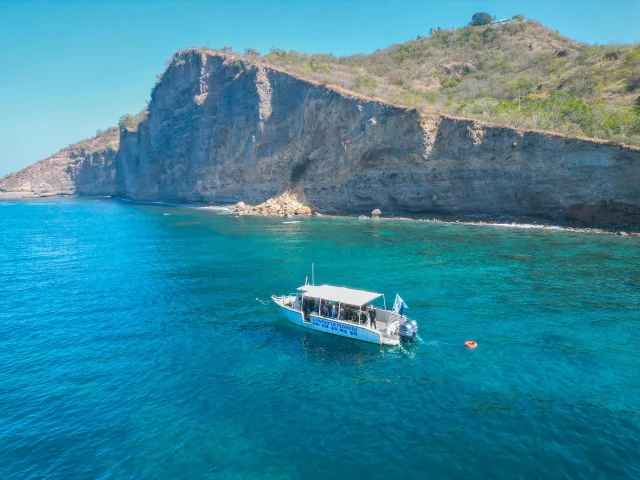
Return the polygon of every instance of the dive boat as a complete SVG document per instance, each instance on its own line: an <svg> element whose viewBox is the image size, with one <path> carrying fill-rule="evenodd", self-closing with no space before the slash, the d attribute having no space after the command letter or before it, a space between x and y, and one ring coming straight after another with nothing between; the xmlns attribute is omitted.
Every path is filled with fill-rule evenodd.
<svg viewBox="0 0 640 480"><path fill-rule="evenodd" d="M305 283L296 292L288 295L271 297L287 319L297 325L314 330L376 344L389 345L412 342L416 337L418 330L417 322L406 317L402 312L408 307L397 294L392 311L386 310L386 301L383 294L329 285L310 285ZM375 308L372 303L382 297L384 308Z"/></svg>

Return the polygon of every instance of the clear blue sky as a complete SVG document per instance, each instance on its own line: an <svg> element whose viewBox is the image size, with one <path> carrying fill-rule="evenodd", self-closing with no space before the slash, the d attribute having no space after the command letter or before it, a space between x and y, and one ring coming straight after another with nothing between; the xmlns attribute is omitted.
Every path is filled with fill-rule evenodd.
<svg viewBox="0 0 640 480"><path fill-rule="evenodd" d="M640 0L573 0L503 0L471 1L466 0L378 1L374 0L274 1L267 0L187 1L26 1L0 0L0 176L24 167L76 141L93 135L97 129L116 125L121 114L138 111L144 106L157 74L163 71L165 62L176 50L191 46L233 46L237 51L251 46L266 54L271 46L311 53L330 52L339 55L368 52L427 33L431 27L451 28L466 25L474 12L485 11L500 18L510 17L518 13L537 20L571 38L589 43L632 42L640 40Z"/></svg>

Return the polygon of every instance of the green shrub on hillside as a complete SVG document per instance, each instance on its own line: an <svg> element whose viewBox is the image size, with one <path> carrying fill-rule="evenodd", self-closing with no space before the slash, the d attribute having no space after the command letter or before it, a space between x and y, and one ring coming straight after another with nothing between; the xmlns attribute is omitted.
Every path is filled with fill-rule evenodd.
<svg viewBox="0 0 640 480"><path fill-rule="evenodd" d="M139 124L145 121L148 117L148 110L145 108L136 115L126 114L122 115L119 120L119 126L120 130L124 130L133 131L137 130Z"/></svg>
<svg viewBox="0 0 640 480"><path fill-rule="evenodd" d="M307 64L305 66L305 70L312 72L324 74L326 74L330 73L330 68L325 64L321 63L317 63L312 60Z"/></svg>
<svg viewBox="0 0 640 480"><path fill-rule="evenodd" d="M491 15L488 14L483 12L478 12L473 15L471 20L469 24L471 26L480 26L487 25L491 24L493 20Z"/></svg>
<svg viewBox="0 0 640 480"><path fill-rule="evenodd" d="M135 127L134 118L131 114L124 114L119 118L119 123L120 129L131 128Z"/></svg>
<svg viewBox="0 0 640 480"><path fill-rule="evenodd" d="M640 65L640 45L637 45L633 50L629 52L625 58L624 63L625 66L635 66Z"/></svg>
<svg viewBox="0 0 640 480"><path fill-rule="evenodd" d="M520 101L514 100L502 100L488 97L462 103L460 113L470 116L480 116L488 122L511 124L518 127L554 131L562 133L617 140L625 142L637 142L640 138L640 117L627 108L607 105L600 102L592 103L563 92L553 92L549 95L537 94L527 96Z"/></svg>
<svg viewBox="0 0 640 480"><path fill-rule="evenodd" d="M275 47L271 47L269 52L268 57L274 57L278 59L282 59L287 57L287 54L286 50Z"/></svg>
<svg viewBox="0 0 640 480"><path fill-rule="evenodd" d="M604 59L610 61L614 60L618 60L619 56L619 52L615 51L610 51L605 53L604 55Z"/></svg>
<svg viewBox="0 0 640 480"><path fill-rule="evenodd" d="M376 89L377 83L375 79L371 77L360 75L355 78L353 82L353 88L357 90L370 89Z"/></svg>
<svg viewBox="0 0 640 480"><path fill-rule="evenodd" d="M630 76L627 80L626 83L626 87L627 91L632 92L638 90L640 90L640 69L636 69Z"/></svg>
<svg viewBox="0 0 640 480"><path fill-rule="evenodd" d="M455 87L460 84L461 80L459 77L453 77L451 78L443 81L442 83L442 87L445 88L451 88Z"/></svg>

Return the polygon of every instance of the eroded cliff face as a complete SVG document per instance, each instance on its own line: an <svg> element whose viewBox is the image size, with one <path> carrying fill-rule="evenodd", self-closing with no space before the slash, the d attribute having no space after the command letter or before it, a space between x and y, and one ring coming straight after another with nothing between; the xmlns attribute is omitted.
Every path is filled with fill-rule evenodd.
<svg viewBox="0 0 640 480"><path fill-rule="evenodd" d="M562 221L578 220L591 224L640 222L640 150L539 133L492 127L472 121L438 116L421 116L418 112L366 100L304 81L282 72L192 50L176 58L153 93L148 118L136 132L124 132L116 161L119 193L138 199L258 203L288 190L295 192L312 207L324 212L364 213L380 207L384 213L473 214L532 216Z"/></svg>
<svg viewBox="0 0 640 480"><path fill-rule="evenodd" d="M486 126L470 120L461 120L442 117L428 158L427 171L415 171L414 175L421 176L422 192L432 197L404 205L408 210L419 204L422 209L442 213L481 213L493 215L523 215L563 221L575 221L595 225L640 222L640 150L536 132L519 132L512 129Z"/></svg>
<svg viewBox="0 0 640 480"><path fill-rule="evenodd" d="M303 194L309 192L311 203L322 209L334 207L342 211L356 211L376 202L360 200L355 206L350 204L359 194L353 191L341 198L342 192L323 191L326 185L342 185L356 178L358 173L380 164L388 168L424 162L426 142L418 114L374 102L365 102L295 78L277 71L249 66L193 51L184 55L172 64L153 93L147 120L140 125L137 132L125 132L117 158L118 182L121 194L137 198L191 201L238 202L258 203L292 188Z"/></svg>
<svg viewBox="0 0 640 480"><path fill-rule="evenodd" d="M109 129L93 138L79 142L64 149L51 156L17 172L0 179L0 199L34 198L39 197L80 194L89 195L114 195L116 191L116 171L114 162L119 143L118 129Z"/></svg>

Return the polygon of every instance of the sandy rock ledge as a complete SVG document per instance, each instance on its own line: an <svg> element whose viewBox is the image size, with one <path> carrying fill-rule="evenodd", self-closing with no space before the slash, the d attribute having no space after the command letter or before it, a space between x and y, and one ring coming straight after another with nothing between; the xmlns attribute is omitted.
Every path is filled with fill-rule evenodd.
<svg viewBox="0 0 640 480"><path fill-rule="evenodd" d="M239 202L235 205L228 208L236 212L241 216L247 215L262 216L275 216L279 217L291 215L303 215L308 216L312 213L310 208L298 201L295 195L286 192L281 195L254 206L247 205L243 202Z"/></svg>

